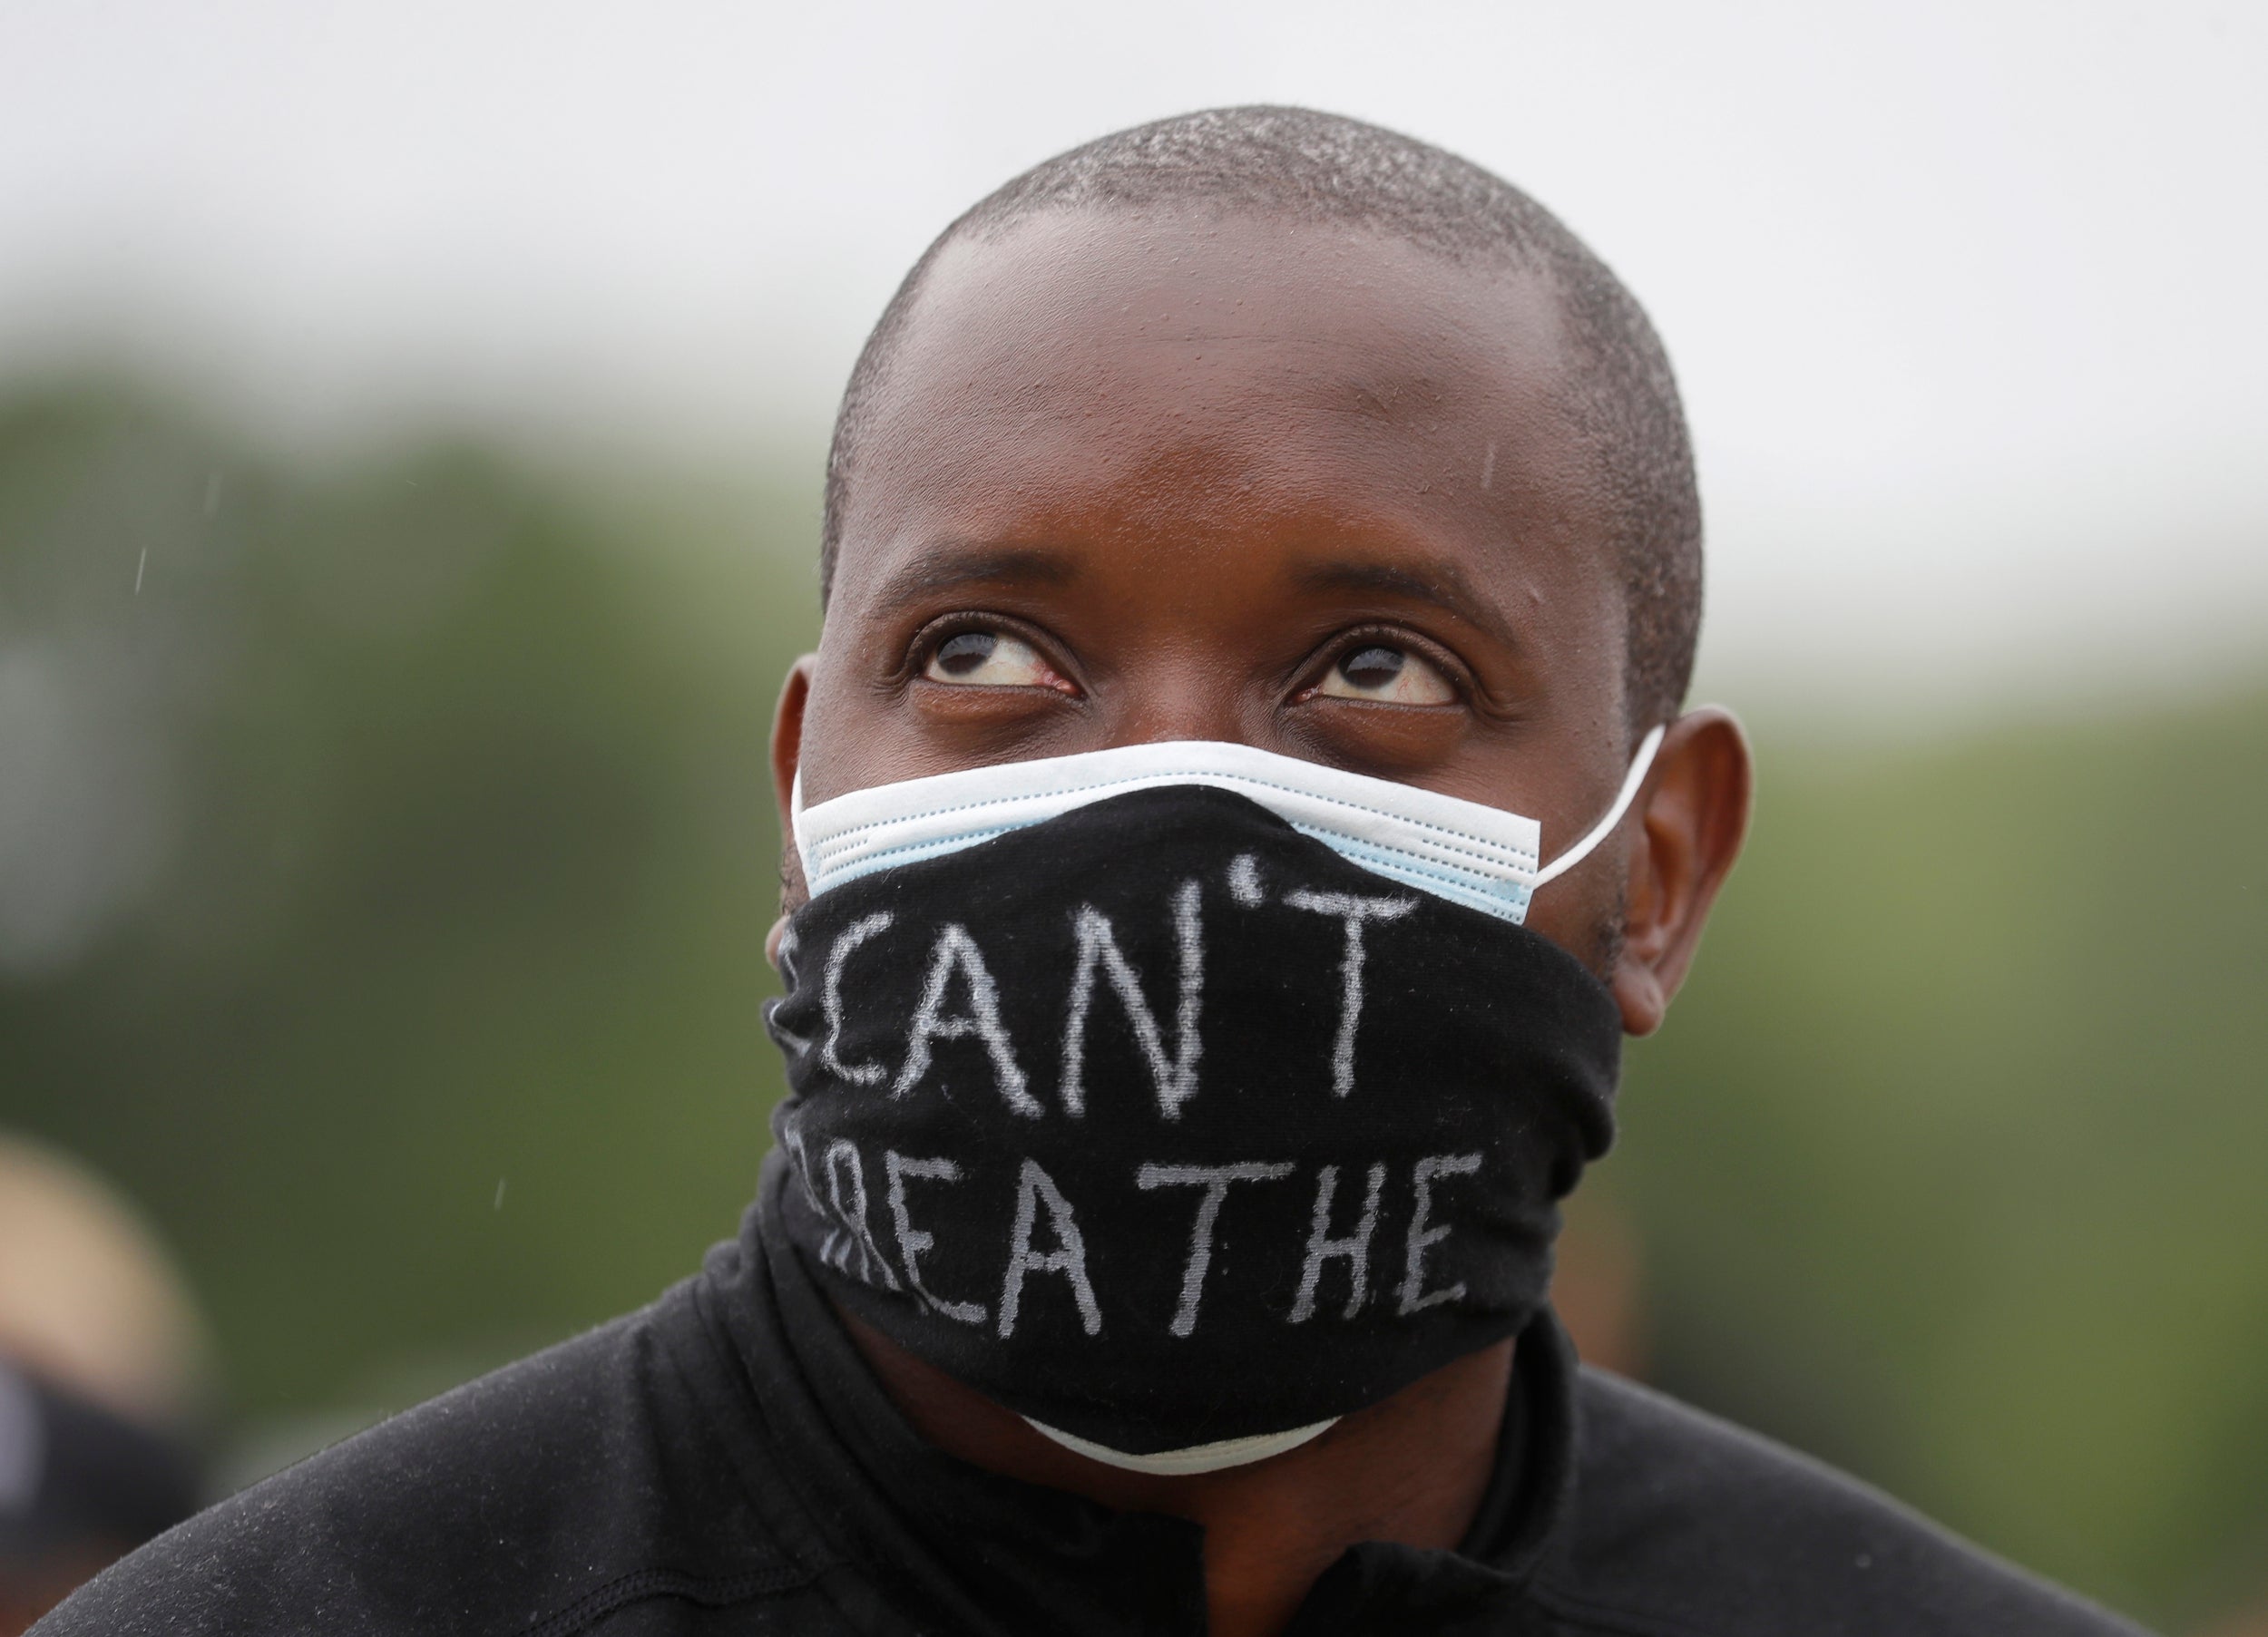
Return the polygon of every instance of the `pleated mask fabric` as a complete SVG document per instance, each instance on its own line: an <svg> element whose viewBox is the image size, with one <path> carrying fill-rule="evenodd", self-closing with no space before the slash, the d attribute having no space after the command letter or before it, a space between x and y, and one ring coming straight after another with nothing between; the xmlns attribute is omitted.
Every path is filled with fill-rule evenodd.
<svg viewBox="0 0 2268 1637"><path fill-rule="evenodd" d="M1657 726L1642 740L1616 800L1590 832L1544 866L1540 823L1534 819L1405 784L1364 775L1240 744L1211 741L1166 741L991 765L872 787L806 809L798 773L792 804L794 839L811 896L873 872L959 850L1108 797L1140 789L1194 784L1229 790L1250 798L1355 863L1426 892L1516 922L1523 920L1532 892L1579 862L1619 823L1658 749L1665 730Z"/></svg>

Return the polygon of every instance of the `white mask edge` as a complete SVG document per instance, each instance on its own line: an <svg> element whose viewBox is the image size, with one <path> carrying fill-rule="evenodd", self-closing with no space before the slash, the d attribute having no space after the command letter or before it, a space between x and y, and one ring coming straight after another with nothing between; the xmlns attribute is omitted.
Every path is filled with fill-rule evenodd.
<svg viewBox="0 0 2268 1637"><path fill-rule="evenodd" d="M1293 1450L1315 1439L1338 1421L1338 1416L1279 1432L1255 1435L1144 1455L1119 1451L1023 1416L1026 1424L1065 1448L1114 1468L1153 1476L1194 1476L1251 1464Z"/></svg>

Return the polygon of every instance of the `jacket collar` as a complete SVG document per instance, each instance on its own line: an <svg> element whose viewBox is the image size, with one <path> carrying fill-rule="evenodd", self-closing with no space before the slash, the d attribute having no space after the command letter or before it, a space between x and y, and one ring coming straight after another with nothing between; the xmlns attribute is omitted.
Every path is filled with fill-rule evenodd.
<svg viewBox="0 0 2268 1637"><path fill-rule="evenodd" d="M903 1619L979 1633L1072 1629L1103 1637L1205 1629L1201 1528L1179 1518L1113 1511L1079 1496L1004 1477L949 1457L924 1441L889 1402L798 1260L776 1218L785 1169L777 1155L768 1161L735 1253L713 1260L698 1297L748 1373L760 1431L777 1466L764 1477L794 1486L804 1515L791 1533L822 1537L828 1556L860 1563ZM1317 1583L1286 1637L1522 1631L1534 1618L1524 1592L1571 1501L1574 1447L1574 1358L1564 1333L1548 1309L1521 1333L1494 1476L1464 1543L1449 1553L1375 1541L1351 1547Z"/></svg>

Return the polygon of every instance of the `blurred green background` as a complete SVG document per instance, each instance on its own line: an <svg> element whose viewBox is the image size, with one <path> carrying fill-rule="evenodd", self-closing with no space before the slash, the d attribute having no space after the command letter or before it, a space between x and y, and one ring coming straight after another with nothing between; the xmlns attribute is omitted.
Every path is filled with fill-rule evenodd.
<svg viewBox="0 0 2268 1637"><path fill-rule="evenodd" d="M759 1024L777 843L762 747L779 672L816 635L816 460L725 483L595 460L547 461L449 437L318 456L256 449L188 405L95 381L68 381L0 402L0 1121L81 1154L141 1201L182 1256L221 1343L230 1472L247 1476L401 1404L651 1297L728 1231L750 1194L780 1076ZM1842 1464L2014 1557L2168 1628L2192 1630L2268 1592L2268 684L2224 697L1921 738L1858 735L1757 702L1763 788L1755 836L1668 1030L1633 1052L1623 1145L1594 1184L1639 1236L1650 1376L1666 1388Z"/></svg>

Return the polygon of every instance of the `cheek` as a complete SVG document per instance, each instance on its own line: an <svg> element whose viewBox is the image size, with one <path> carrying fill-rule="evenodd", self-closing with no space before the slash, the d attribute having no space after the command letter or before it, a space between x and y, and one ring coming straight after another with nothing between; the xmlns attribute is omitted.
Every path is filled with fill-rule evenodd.
<svg viewBox="0 0 2268 1637"><path fill-rule="evenodd" d="M843 666L830 663L824 650L813 678L802 730L799 765L804 803L807 807L846 793L885 781L892 776L886 770L893 758L885 743L891 732L891 706L846 677Z"/></svg>
<svg viewBox="0 0 2268 1637"><path fill-rule="evenodd" d="M823 641L806 710L802 737L801 764L805 804L809 806L850 791L941 769L906 765L920 760L918 735L910 734L903 687L871 675L844 657L849 643L833 650Z"/></svg>
<svg viewBox="0 0 2268 1637"><path fill-rule="evenodd" d="M1618 857L1595 857L1583 867L1537 890L1523 924L1574 956L1602 982L1610 981L1622 950L1627 916L1626 872Z"/></svg>

